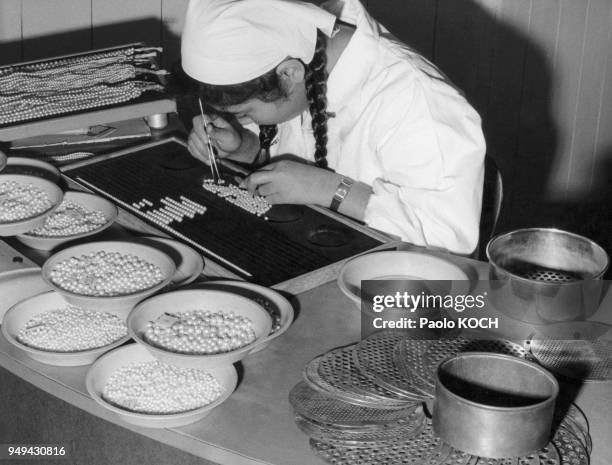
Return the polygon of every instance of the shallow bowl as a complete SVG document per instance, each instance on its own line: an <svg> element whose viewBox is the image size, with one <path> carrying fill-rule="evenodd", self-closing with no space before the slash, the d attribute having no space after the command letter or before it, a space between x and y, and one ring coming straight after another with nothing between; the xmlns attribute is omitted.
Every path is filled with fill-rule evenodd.
<svg viewBox="0 0 612 465"><path fill-rule="evenodd" d="M52 182L42 178L34 176L17 174L6 174L0 173L0 183L7 182L15 182L24 185L32 185L46 193L51 201L52 205L48 210L28 218L11 222L0 222L0 236L11 236L21 234L43 225L45 220L61 203L63 198L63 191L59 186Z"/></svg>
<svg viewBox="0 0 612 465"><path fill-rule="evenodd" d="M231 364L206 368L205 370L216 378L223 389L221 396L211 403L200 408L184 412L168 414L149 414L130 411L112 404L103 398L102 394L109 379L117 369L129 364L156 361L155 357L140 344L130 344L112 351L103 356L94 363L89 370L86 377L86 386L89 393L94 400L103 407L114 413L118 417L127 423L150 428L168 428L177 427L193 423L205 417L216 407L223 403L233 392L237 384L238 379L236 370Z"/></svg>
<svg viewBox="0 0 612 465"><path fill-rule="evenodd" d="M18 240L29 247L40 250L51 250L61 244L97 234L111 226L116 219L118 214L118 209L113 203L103 198L96 195L82 192L70 191L64 193L64 202L74 202L79 204L90 211L102 211L108 222L91 231L65 236L41 236L33 235L28 232L17 236Z"/></svg>
<svg viewBox="0 0 612 465"><path fill-rule="evenodd" d="M2 332L6 339L21 352L33 359L42 363L61 366L77 366L90 364L102 354L126 342L131 337L127 335L110 344L92 349L70 352L57 352L35 348L22 343L17 338L20 330L35 316L44 312L67 307L66 303L59 293L50 291L23 300L12 307L6 312L2 321ZM121 318L125 316L109 309L109 312Z"/></svg>
<svg viewBox="0 0 612 465"><path fill-rule="evenodd" d="M100 241L77 245L64 249L54 254L45 261L42 268L43 279L54 289L63 296L68 303L79 307L97 310L110 311L122 311L125 318L137 303L166 286L172 278L175 272L175 265L173 260L166 254L150 246L128 241ZM50 279L50 273L60 261L99 251L112 252L118 252L122 254L132 254L147 262L155 265L161 269L163 277L161 282L149 288L127 294L111 296L92 296L79 294L63 289Z"/></svg>
<svg viewBox="0 0 612 465"><path fill-rule="evenodd" d="M254 349L267 340L272 326L272 319L262 306L250 299L234 293L219 290L187 289L174 291L155 296L140 303L130 313L127 320L128 328L134 340L148 349L156 358L173 365L190 368L195 368L226 365L234 363L244 358ZM187 354L175 352L153 345L146 340L144 335L148 323L156 320L168 312L173 314L195 309L205 311L228 313L232 312L236 315L247 317L251 320L256 339L249 344L231 351L212 354Z"/></svg>

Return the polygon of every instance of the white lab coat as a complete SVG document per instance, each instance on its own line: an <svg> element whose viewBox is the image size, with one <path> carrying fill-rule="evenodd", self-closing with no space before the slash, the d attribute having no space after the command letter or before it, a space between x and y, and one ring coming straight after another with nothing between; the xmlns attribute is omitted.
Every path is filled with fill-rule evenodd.
<svg viewBox="0 0 612 465"><path fill-rule="evenodd" d="M463 97L431 63L395 39L369 16L357 0L347 0L343 5L335 1L330 11L336 13L344 6L339 18L358 27L330 74L328 81L328 111L336 115L328 120L328 166L340 174L371 185L373 191L366 208L364 220L368 226L400 236L405 241L422 246L445 249L456 253L470 254L477 246L484 170L485 144L479 116ZM290 153L312 161L314 154L314 140L309 112L305 112L302 116L279 125L278 143L271 147L271 156Z"/></svg>

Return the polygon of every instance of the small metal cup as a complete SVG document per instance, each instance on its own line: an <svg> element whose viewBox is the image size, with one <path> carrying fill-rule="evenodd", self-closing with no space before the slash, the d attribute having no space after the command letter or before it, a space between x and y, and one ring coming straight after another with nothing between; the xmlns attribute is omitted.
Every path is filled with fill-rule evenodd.
<svg viewBox="0 0 612 465"><path fill-rule="evenodd" d="M438 367L436 375L436 388L433 411L433 429L443 441L460 450L476 456L495 458L515 457L530 454L544 447L549 442L555 403L560 387L553 375L539 365L507 355L479 352L466 352L445 360Z"/></svg>
<svg viewBox="0 0 612 465"><path fill-rule="evenodd" d="M541 324L586 319L597 311L601 300L603 285L602 277L609 265L609 259L604 249L589 239L572 233L555 229L532 228L518 230L500 235L492 239L487 246L487 255L490 265L491 300L500 311L510 317L530 324Z"/></svg>

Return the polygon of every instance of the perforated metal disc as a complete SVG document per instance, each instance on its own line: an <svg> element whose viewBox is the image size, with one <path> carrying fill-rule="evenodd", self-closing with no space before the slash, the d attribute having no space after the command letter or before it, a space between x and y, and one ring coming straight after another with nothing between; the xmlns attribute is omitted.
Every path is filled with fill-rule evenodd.
<svg viewBox="0 0 612 465"><path fill-rule="evenodd" d="M518 458L511 458L495 459L479 457L475 459L474 465L518 465ZM538 461L533 464L529 462L523 465L540 465L539 458Z"/></svg>
<svg viewBox="0 0 612 465"><path fill-rule="evenodd" d="M339 388L326 380L319 373L319 363L322 357L317 357L309 362L305 367L302 373L304 381L312 388L316 390L324 393L339 400L359 406L397 409L397 406L389 407L383 403L379 403L380 398L368 395L355 393L354 391L348 391L343 388Z"/></svg>
<svg viewBox="0 0 612 465"><path fill-rule="evenodd" d="M556 447L561 459L560 465L589 465L589 456L585 449L585 448L577 437L564 428L561 427L557 429L552 441Z"/></svg>
<svg viewBox="0 0 612 465"><path fill-rule="evenodd" d="M430 387L428 391L433 397L435 381L435 375L438 364L445 359L458 353L470 351L499 353L524 358L526 353L525 349L519 344L506 340L467 339L458 337L460 338L442 339L430 342L427 347L422 356L422 363L415 366L423 368L416 371L415 375L422 379L425 385ZM400 366L400 371L405 372L415 371L413 363L414 363L413 357L408 357L402 356L402 345L400 345L400 353L397 357L396 363Z"/></svg>
<svg viewBox="0 0 612 465"><path fill-rule="evenodd" d="M554 444L550 443L549 444L537 452L529 455L518 458L518 465L561 465L560 456Z"/></svg>
<svg viewBox="0 0 612 465"><path fill-rule="evenodd" d="M411 373L402 373L395 362L395 350L399 343L404 340L405 334L399 334L392 332L383 332L374 334L358 344L354 350L353 357L358 370L376 383L394 392L417 397L424 399L432 396L421 387L422 381ZM422 354L429 341L423 340L408 340L410 347ZM421 359L415 355L414 360Z"/></svg>
<svg viewBox="0 0 612 465"><path fill-rule="evenodd" d="M290 391L289 401L296 413L308 420L338 428L342 427L353 428L379 427L380 428L398 426L406 422L421 421L424 415L421 408L416 405L401 409L381 409L355 405L343 401L311 388L306 382L300 382Z"/></svg>
<svg viewBox="0 0 612 465"><path fill-rule="evenodd" d="M311 439L310 444L316 455L325 461L337 465L423 465L428 463L428 458L438 453L443 446L439 438L434 435L430 422L428 420L423 430L418 436L408 440L391 444L383 447L375 447L359 448L338 446Z"/></svg>
<svg viewBox="0 0 612 465"><path fill-rule="evenodd" d="M578 281L580 278L570 273L564 272L562 271L544 268L536 268L528 271L528 272L521 274L524 278L542 282L547 282L566 283Z"/></svg>
<svg viewBox="0 0 612 465"><path fill-rule="evenodd" d="M301 430L313 439L340 446L355 447L359 448L381 446L403 440L406 440L419 434L424 426L425 420L425 415L421 412L415 411L413 415L408 419L400 421L387 425L382 425L378 428L374 429L357 430L351 429L339 429L332 426L310 421L298 414L295 419L296 423Z"/></svg>
<svg viewBox="0 0 612 465"><path fill-rule="evenodd" d="M418 396L410 396L400 393L396 393L376 384L372 380L360 373L355 365L353 358L354 345L330 351L320 357L318 369L319 375L331 385L335 385L338 389L353 393L359 396L365 396L377 399L378 403L391 407L402 407L420 400Z"/></svg>
<svg viewBox="0 0 612 465"><path fill-rule="evenodd" d="M530 341L531 353L540 364L550 370L568 377L588 381L605 381L612 380L612 341L608 338L599 338L594 340L578 340L534 339Z"/></svg>
<svg viewBox="0 0 612 465"><path fill-rule="evenodd" d="M571 416L568 415L561 421L560 426L566 429L576 436L584 447L587 453L590 454L592 450L592 441L589 432L583 429Z"/></svg>

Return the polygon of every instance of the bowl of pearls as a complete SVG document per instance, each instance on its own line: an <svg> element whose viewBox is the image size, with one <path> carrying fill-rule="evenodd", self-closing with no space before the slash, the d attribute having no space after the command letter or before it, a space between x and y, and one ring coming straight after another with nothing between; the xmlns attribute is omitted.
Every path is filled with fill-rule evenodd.
<svg viewBox="0 0 612 465"><path fill-rule="evenodd" d="M44 262L42 269L43 279L69 303L78 307L96 310L108 310L121 311L125 317L138 302L166 286L173 277L176 267L174 262L167 254L147 245L126 241L98 241L72 246L55 253Z"/></svg>
<svg viewBox="0 0 612 465"><path fill-rule="evenodd" d="M27 298L14 305L5 313L2 323L1 330L7 340L20 351L33 359L46 364L62 366L76 366L90 364L102 354L126 342L129 338L124 316L110 311L106 312L83 309L67 304L60 294L50 291Z"/></svg>
<svg viewBox="0 0 612 465"><path fill-rule="evenodd" d="M183 426L200 420L225 401L233 392L237 384L237 372L231 364L216 367L196 368L184 368L171 365L158 360L140 344L129 344L112 351L99 358L90 368L86 377L86 386L89 393L96 402L116 415L127 423L150 428L167 428Z"/></svg>
<svg viewBox="0 0 612 465"><path fill-rule="evenodd" d="M0 174L0 236L10 236L17 235L38 227L44 223L46 217L52 213L60 204L63 198L63 192L59 186L45 179L39 177L19 174Z"/></svg>
<svg viewBox="0 0 612 465"><path fill-rule="evenodd" d="M152 297L138 304L130 313L127 320L128 329L133 339L144 346L159 360L181 367L194 368L205 366L220 366L234 363L246 357L252 350L265 341L272 328L272 320L269 313L258 303L241 295L220 290L198 289L187 289L174 291Z"/></svg>
<svg viewBox="0 0 612 465"><path fill-rule="evenodd" d="M17 239L29 247L41 250L50 250L65 242L79 239L99 233L112 225L118 214L117 207L109 201L96 195L82 192L69 191L64 194L62 203L47 217L42 225L23 234L18 235Z"/></svg>

